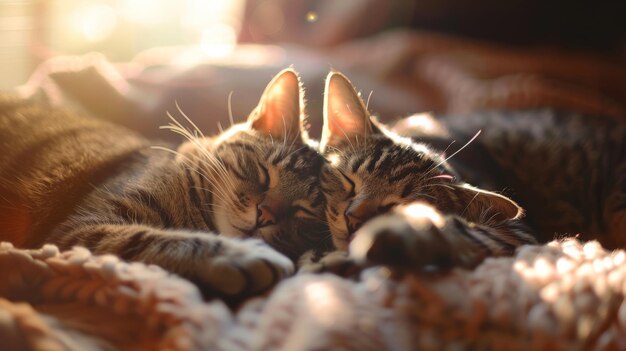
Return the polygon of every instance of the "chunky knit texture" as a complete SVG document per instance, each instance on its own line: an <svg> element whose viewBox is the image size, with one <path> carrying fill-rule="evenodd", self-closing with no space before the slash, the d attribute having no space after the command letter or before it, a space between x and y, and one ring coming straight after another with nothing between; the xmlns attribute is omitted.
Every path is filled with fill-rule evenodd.
<svg viewBox="0 0 626 351"><path fill-rule="evenodd" d="M170 350L445 350L485 349L617 350L626 349L626 255L625 251L607 252L595 242L581 244L574 240L564 240L541 246L524 246L513 257L488 259L473 271L456 270L446 274L409 274L394 278L386 268L376 267L366 270L358 281L349 281L330 275L301 275L285 280L267 296L251 299L235 312L219 301L204 302L193 285L154 266L124 263L112 256L94 256L80 247L63 253L49 244L38 250L20 250L7 243L0 244L0 345L9 350L134 350L141 349Z"/></svg>

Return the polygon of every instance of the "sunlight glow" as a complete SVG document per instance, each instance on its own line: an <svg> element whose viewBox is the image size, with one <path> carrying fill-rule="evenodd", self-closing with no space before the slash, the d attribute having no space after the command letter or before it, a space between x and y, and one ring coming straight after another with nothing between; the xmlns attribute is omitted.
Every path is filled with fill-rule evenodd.
<svg viewBox="0 0 626 351"><path fill-rule="evenodd" d="M546 259L542 257L537 259L534 263L535 276L542 282L546 282L554 278L555 273L555 269L551 262Z"/></svg>
<svg viewBox="0 0 626 351"><path fill-rule="evenodd" d="M615 266L621 266L625 261L626 263L626 253L623 251L618 251L613 257L613 262Z"/></svg>
<svg viewBox="0 0 626 351"><path fill-rule="evenodd" d="M443 227L445 221L443 217L431 206L426 204L420 203L416 203L406 206L400 207L401 211L412 218L418 220L422 220L429 219L432 223L438 227Z"/></svg>
<svg viewBox="0 0 626 351"><path fill-rule="evenodd" d="M332 325L335 321L335 317L342 313L336 309L340 307L339 301L333 290L324 282L314 282L305 287L305 292L309 305L315 306L311 310L315 318L321 323L327 326Z"/></svg>
<svg viewBox="0 0 626 351"><path fill-rule="evenodd" d="M74 29L77 32L86 40L92 42L100 41L106 39L113 31L117 24L117 17L112 7L105 4L90 4L76 10L73 16L72 21Z"/></svg>
<svg viewBox="0 0 626 351"><path fill-rule="evenodd" d="M436 123L432 114L428 113L422 113L416 114L408 117L406 122L408 127L421 128L425 131L433 131L436 127Z"/></svg>
<svg viewBox="0 0 626 351"><path fill-rule="evenodd" d="M405 118L396 123L393 128L393 131L401 135L408 135L425 134L443 137L448 137L449 133L446 127L439 123L434 115L427 112L412 115Z"/></svg>
<svg viewBox="0 0 626 351"><path fill-rule="evenodd" d="M202 29L208 24L224 24L233 27L236 31L241 24L240 19L243 12L244 5L244 1L240 0L231 0L227 1L219 0L186 0L186 5L184 11L180 20L180 24L184 27L191 29Z"/></svg>
<svg viewBox="0 0 626 351"><path fill-rule="evenodd" d="M237 43L237 37L235 29L233 27L223 24L214 24L204 28L202 32L200 44L201 49L208 57L223 57L227 56L233 52Z"/></svg>
<svg viewBox="0 0 626 351"><path fill-rule="evenodd" d="M585 243L583 247L583 251L586 257L597 257L598 255L604 251L601 245L596 241L592 241Z"/></svg>
<svg viewBox="0 0 626 351"><path fill-rule="evenodd" d="M340 160L340 155L338 154L330 154L328 157L328 161L329 161L331 165L336 166L339 164Z"/></svg>
<svg viewBox="0 0 626 351"><path fill-rule="evenodd" d="M170 1L138 0L120 0L118 6L121 16L130 22L143 25L154 25L162 22L168 18L172 12L172 8L176 3Z"/></svg>
<svg viewBox="0 0 626 351"><path fill-rule="evenodd" d="M557 260L556 265L558 275L562 275L567 273L571 271L575 268L576 268L576 264L568 258L562 257Z"/></svg>

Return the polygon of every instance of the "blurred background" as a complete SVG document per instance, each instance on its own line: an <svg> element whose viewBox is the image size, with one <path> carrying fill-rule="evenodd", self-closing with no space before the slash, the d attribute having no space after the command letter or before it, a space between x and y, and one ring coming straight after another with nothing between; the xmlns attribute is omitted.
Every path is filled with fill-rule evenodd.
<svg viewBox="0 0 626 351"><path fill-rule="evenodd" d="M596 2L520 0L109 0L0 0L0 90L14 90L27 97L73 106L155 137L170 138L157 128L167 122L165 112L179 113L174 102L206 131L215 132L229 124L229 107L235 120L242 120L254 107L265 85L278 70L291 65L300 72L305 85L313 136L319 132L324 75L332 68L345 72L369 102L369 109L388 120L421 111L454 114L487 109L553 107L623 119L626 108L626 3L619 1Z"/></svg>

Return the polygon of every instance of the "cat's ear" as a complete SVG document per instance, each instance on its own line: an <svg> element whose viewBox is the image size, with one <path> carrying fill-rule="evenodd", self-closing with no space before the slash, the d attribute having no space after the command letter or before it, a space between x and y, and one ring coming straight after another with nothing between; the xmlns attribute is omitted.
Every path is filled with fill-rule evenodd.
<svg viewBox="0 0 626 351"><path fill-rule="evenodd" d="M372 121L363 101L347 77L338 72L330 72L327 77L326 81L323 114L324 112L324 123L320 145L322 151L327 151L327 148L340 148L352 145L355 146L363 142L369 135L380 133L379 129Z"/></svg>
<svg viewBox="0 0 626 351"><path fill-rule="evenodd" d="M483 222L487 220L501 221L520 218L523 214L523 210L519 205L509 198L499 194L474 187L468 184L453 185L454 191L458 198L458 204L462 213L463 217L470 219L472 221Z"/></svg>
<svg viewBox="0 0 626 351"><path fill-rule="evenodd" d="M301 117L303 116L303 93L298 75L292 68L287 68L277 74L270 82L265 89L257 106L248 119L251 128L262 133L268 133L273 139L278 140L297 141L302 139L302 135L301 131L302 127Z"/></svg>

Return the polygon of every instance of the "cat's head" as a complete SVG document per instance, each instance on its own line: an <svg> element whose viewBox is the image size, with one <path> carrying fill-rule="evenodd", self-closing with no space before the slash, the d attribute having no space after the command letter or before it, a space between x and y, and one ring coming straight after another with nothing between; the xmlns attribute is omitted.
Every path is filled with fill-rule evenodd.
<svg viewBox="0 0 626 351"><path fill-rule="evenodd" d="M243 237L259 237L294 259L305 248L319 244L328 234L324 213L324 198L319 186L319 173L325 161L309 143L303 124L305 116L302 90L298 75L291 69L286 69L275 76L266 88L257 106L244 123L237 124L215 137L187 143L180 148L179 152L194 161L191 176L208 203L206 208L219 234Z"/></svg>
<svg viewBox="0 0 626 351"><path fill-rule="evenodd" d="M347 78L338 72L332 72L327 76L324 105L324 126L319 148L328 160L321 175L321 184L326 200L326 214L335 247L346 249L356 230L366 221L376 215L388 211L397 205L418 201L427 202L444 213L457 214L471 221L483 223L521 216L521 208L511 200L501 195L475 188L461 181L442 156L425 145L398 136L388 130L370 116L361 98Z"/></svg>

